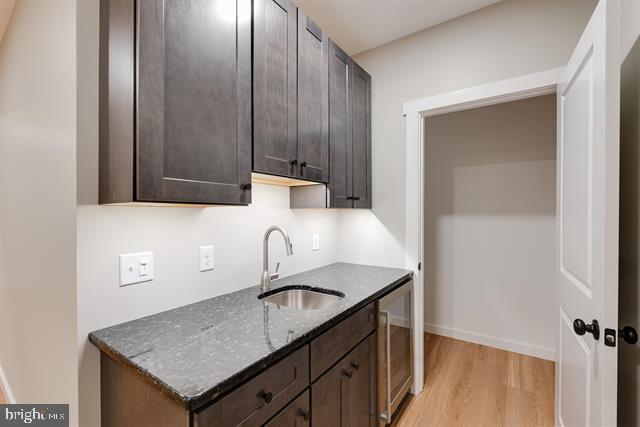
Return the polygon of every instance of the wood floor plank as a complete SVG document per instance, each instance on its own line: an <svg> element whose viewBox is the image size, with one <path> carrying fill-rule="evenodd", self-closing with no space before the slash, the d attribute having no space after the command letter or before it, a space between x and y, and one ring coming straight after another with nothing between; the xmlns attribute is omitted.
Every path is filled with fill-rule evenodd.
<svg viewBox="0 0 640 427"><path fill-rule="evenodd" d="M554 426L554 363L545 360L435 335L425 333L425 388L420 396L409 396L394 420L394 427L433 426L468 426L472 427L493 426Z"/></svg>

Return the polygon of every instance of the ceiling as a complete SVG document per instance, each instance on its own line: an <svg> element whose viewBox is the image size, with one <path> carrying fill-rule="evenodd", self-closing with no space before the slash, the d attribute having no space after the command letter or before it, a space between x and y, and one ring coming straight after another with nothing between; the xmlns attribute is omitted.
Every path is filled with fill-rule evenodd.
<svg viewBox="0 0 640 427"><path fill-rule="evenodd" d="M498 0L297 0L296 2L308 16L312 19L339 45L349 54L353 55L403 37L418 31L454 18L497 2Z"/></svg>

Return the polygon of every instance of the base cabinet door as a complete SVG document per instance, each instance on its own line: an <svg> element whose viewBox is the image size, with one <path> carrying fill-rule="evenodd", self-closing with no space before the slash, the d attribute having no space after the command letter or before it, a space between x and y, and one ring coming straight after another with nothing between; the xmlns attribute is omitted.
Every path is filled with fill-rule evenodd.
<svg viewBox="0 0 640 427"><path fill-rule="evenodd" d="M348 354L344 358L317 381L312 387L312 425L317 426L376 426L376 418L375 334L372 334Z"/></svg>
<svg viewBox="0 0 640 427"><path fill-rule="evenodd" d="M306 391L296 399L265 425L265 427L306 427L310 426L310 417L311 419L310 404L309 391Z"/></svg>

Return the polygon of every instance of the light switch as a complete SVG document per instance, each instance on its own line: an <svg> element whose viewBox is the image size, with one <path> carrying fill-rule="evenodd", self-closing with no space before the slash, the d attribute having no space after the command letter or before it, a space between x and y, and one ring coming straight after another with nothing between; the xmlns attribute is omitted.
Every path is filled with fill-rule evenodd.
<svg viewBox="0 0 640 427"><path fill-rule="evenodd" d="M120 286L123 286L150 281L154 280L154 267L153 252L142 252L140 253L136 253L120 255Z"/></svg>
<svg viewBox="0 0 640 427"><path fill-rule="evenodd" d="M314 251L318 251L319 249L319 234L313 234L312 243L312 250Z"/></svg>
<svg viewBox="0 0 640 427"><path fill-rule="evenodd" d="M201 272L213 270L215 268L214 259L214 245L210 245L206 246L200 246L200 270Z"/></svg>

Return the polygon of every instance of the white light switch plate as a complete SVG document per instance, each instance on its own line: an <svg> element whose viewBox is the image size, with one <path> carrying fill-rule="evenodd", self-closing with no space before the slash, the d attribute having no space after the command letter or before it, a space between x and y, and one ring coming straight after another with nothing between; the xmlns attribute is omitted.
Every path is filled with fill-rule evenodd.
<svg viewBox="0 0 640 427"><path fill-rule="evenodd" d="M214 259L214 245L210 245L206 246L200 246L200 270L201 272L213 270L215 268Z"/></svg>
<svg viewBox="0 0 640 427"><path fill-rule="evenodd" d="M120 255L120 286L123 286L150 281L154 280L154 261L153 252L142 252L130 254Z"/></svg>
<svg viewBox="0 0 640 427"><path fill-rule="evenodd" d="M319 249L319 234L313 234L312 243L312 250L314 251L318 251Z"/></svg>

